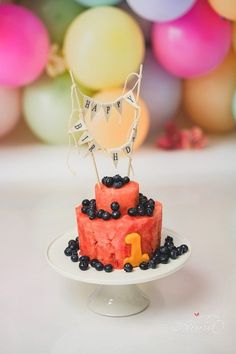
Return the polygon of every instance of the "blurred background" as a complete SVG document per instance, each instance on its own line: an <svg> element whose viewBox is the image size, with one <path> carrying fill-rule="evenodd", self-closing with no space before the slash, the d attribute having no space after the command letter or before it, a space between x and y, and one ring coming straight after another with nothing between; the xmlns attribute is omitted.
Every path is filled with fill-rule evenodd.
<svg viewBox="0 0 236 354"><path fill-rule="evenodd" d="M71 82L68 71L72 69L82 92L89 96L98 97L106 102L112 90L122 88L128 73L139 70L139 65L143 63L144 67L141 91L141 99L144 106L137 146L147 142L154 146L169 149L194 147L202 147L206 145L200 138L190 136L192 132L191 127L196 126L201 130L196 132L202 136L216 134L223 137L227 134L235 132L236 120L236 34L235 30L236 12L236 5L234 1L207 0L155 1L130 0L124 1L108 0L19 0L1 2L0 9L0 146L9 145L35 143L61 145L68 143L67 128L71 107L70 90ZM167 139L157 140L167 127ZM173 134L177 135L178 144L173 142ZM111 131L111 135L118 132Z"/></svg>
<svg viewBox="0 0 236 354"><path fill-rule="evenodd" d="M1 281L0 304L0 352L6 354L79 354L110 354L152 352L191 354L235 353L236 239L236 0L17 0L0 2L0 246ZM68 122L71 111L71 82L69 70L73 72L80 90L86 95L105 102L113 100L122 93L124 83L129 72L137 72L143 62L143 76L139 101L142 109L133 164L136 179L140 184L140 191L148 196L161 201L164 206L163 225L178 232L191 242L193 252L186 266L174 275L146 285L144 289L152 301L150 307L140 315L117 319L94 316L86 306L87 298L95 286L74 282L62 277L51 270L45 259L45 251L52 240L75 225L74 207L86 198L93 198L96 179L91 158L73 149L70 158L71 167L78 173L76 177L67 169L68 153ZM116 173L110 157L98 152L96 158L100 177ZM120 124L120 131L113 127L103 136L104 144L117 140L127 125ZM118 173L124 176L127 172L127 158L118 164ZM128 109L123 119L132 119L133 109ZM104 115L98 114L95 120L105 120ZM100 134L101 124L94 128ZM115 118L113 109L110 118Z"/></svg>

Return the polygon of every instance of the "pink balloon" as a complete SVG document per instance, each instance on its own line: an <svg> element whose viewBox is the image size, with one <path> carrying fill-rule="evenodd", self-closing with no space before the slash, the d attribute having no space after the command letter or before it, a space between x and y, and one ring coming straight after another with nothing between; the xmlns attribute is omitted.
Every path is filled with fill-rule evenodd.
<svg viewBox="0 0 236 354"><path fill-rule="evenodd" d="M11 131L15 126L19 120L21 111L21 99L20 90L18 89L8 88L4 87L0 87L0 137L4 136L5 135Z"/></svg>
<svg viewBox="0 0 236 354"><path fill-rule="evenodd" d="M49 48L49 40L47 30L41 21L30 11L21 6L10 4L2 4L0 7L0 84L13 87L25 85L34 80L40 75L46 65Z"/></svg>
<svg viewBox="0 0 236 354"><path fill-rule="evenodd" d="M199 76L203 75L216 68L224 59L231 45L232 30L230 22L222 18L214 12L206 0L199 0L192 9L183 17L174 21L163 23L154 23L152 31L152 42L154 54L157 59L168 71L177 76L187 78Z"/></svg>

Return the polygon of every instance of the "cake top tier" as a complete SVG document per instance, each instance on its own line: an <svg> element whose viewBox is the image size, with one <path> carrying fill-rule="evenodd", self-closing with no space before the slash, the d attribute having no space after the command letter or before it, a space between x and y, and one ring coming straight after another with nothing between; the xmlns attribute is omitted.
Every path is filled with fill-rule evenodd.
<svg viewBox="0 0 236 354"><path fill-rule="evenodd" d="M132 181L131 182L127 176L123 178L118 175L112 177L105 177L102 179L102 183L96 184L95 189L96 200L97 208L109 211L111 210L111 203L115 202L119 203L120 208L120 212L123 214L127 213L128 209L133 207L137 205L139 198L139 183Z"/></svg>

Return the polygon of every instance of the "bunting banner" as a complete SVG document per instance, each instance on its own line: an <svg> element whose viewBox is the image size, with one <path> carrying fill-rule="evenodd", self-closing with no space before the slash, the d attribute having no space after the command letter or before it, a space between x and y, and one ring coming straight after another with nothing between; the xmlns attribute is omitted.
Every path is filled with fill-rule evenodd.
<svg viewBox="0 0 236 354"><path fill-rule="evenodd" d="M73 83L71 92L72 102L72 112L70 118L68 133L73 135L74 140L78 146L86 145L86 152L85 156L92 154L95 167L98 177L98 173L93 154L98 150L102 150L110 156L116 169L119 161L122 156L129 158L129 167L131 166L131 162L133 150L133 146L137 136L137 131L140 115L140 107L137 100L139 93L135 95L133 91L138 87L138 92L139 90L141 78L141 70L139 75L135 73L137 81L133 88L128 91L125 91L126 83L124 89L124 94L111 102L99 102L94 99L93 98L83 94L79 89L74 80L73 74L70 72ZM104 119L108 122L112 112L112 110L116 110L121 118L125 102L129 104L134 108L134 118L127 135L127 139L123 145L110 149L105 148L99 144L89 131L89 129L86 123L89 119L93 120L98 112L102 109L104 115Z"/></svg>

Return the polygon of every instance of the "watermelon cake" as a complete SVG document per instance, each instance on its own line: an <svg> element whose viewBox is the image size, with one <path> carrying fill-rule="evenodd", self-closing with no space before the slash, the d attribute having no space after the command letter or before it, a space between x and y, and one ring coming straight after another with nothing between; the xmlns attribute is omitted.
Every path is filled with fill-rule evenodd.
<svg viewBox="0 0 236 354"><path fill-rule="evenodd" d="M129 177L122 178L119 174L113 177L104 177L101 183L95 185L95 199L90 200L86 199L76 209L77 224L78 228L80 254L82 262L90 260L90 264L96 266L96 261L101 270L104 266L108 269L124 269L128 271L146 261L147 262L153 255L156 249L160 247L162 222L162 204L158 201L148 198L139 192L139 184L134 181L130 181Z"/></svg>

